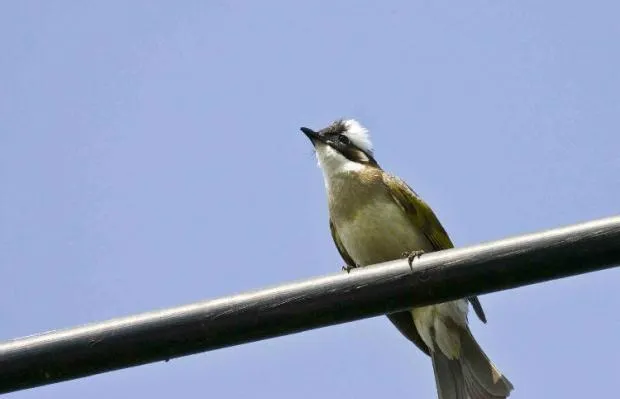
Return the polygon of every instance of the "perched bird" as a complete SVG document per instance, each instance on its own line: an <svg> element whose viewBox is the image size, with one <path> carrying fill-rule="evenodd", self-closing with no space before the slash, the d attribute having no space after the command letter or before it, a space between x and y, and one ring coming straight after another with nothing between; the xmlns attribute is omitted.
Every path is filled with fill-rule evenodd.
<svg viewBox="0 0 620 399"><path fill-rule="evenodd" d="M312 142L324 178L328 201L331 233L339 253L347 264L346 269L365 266L406 257L416 256L424 252L436 251L453 247L451 240L431 209L404 181L382 170L375 159L368 130L355 120L338 120L322 130L316 131L306 127L300 129ZM485 354L472 335L467 320L469 301L480 319L487 322L477 296L414 309L388 315L393 324L410 340L432 359L439 399L474 399L507 398L513 387Z"/></svg>

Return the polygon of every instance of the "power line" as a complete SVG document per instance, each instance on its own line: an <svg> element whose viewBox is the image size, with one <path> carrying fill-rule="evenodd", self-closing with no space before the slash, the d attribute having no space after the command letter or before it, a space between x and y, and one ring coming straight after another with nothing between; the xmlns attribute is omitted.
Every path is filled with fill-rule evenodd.
<svg viewBox="0 0 620 399"><path fill-rule="evenodd" d="M414 261L413 272L405 259L352 271L283 285L258 291L120 318L64 330L54 331L0 343L0 394L143 364L336 324L468 296L487 293L608 268L620 264L620 216L468 247L426 254ZM304 263L303 253L295 262Z"/></svg>

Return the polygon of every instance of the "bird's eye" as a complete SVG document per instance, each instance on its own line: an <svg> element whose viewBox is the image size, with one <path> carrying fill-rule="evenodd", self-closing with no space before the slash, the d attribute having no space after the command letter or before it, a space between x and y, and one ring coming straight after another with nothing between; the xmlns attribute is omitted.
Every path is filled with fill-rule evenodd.
<svg viewBox="0 0 620 399"><path fill-rule="evenodd" d="M348 145L350 144L350 140L346 135L342 134L341 133L338 137L338 140L340 144L344 145Z"/></svg>

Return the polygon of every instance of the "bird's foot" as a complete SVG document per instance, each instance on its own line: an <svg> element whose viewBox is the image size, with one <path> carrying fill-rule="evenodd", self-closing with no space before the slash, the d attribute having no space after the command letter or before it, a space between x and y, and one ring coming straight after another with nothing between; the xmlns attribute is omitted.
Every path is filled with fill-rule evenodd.
<svg viewBox="0 0 620 399"><path fill-rule="evenodd" d="M413 263L414 259L418 258L426 252L423 250L413 250L415 251L407 252L403 253L403 257L405 257L408 259L408 263L412 271L413 271Z"/></svg>
<svg viewBox="0 0 620 399"><path fill-rule="evenodd" d="M350 273L351 270L359 267L359 265L355 264L357 265L350 266L352 265L348 265L342 266L342 270L348 272L346 273Z"/></svg>

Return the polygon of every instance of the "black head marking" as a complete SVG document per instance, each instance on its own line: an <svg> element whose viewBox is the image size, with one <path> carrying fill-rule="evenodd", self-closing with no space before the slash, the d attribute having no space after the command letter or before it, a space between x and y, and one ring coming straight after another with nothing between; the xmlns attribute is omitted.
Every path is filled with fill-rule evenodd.
<svg viewBox="0 0 620 399"><path fill-rule="evenodd" d="M346 134L347 130L347 127L343 119L337 120L327 127L318 132L330 141L330 145L348 159L355 162L377 166L378 165L372 154L360 148L354 144Z"/></svg>
<svg viewBox="0 0 620 399"><path fill-rule="evenodd" d="M346 135L347 127L344 120L341 119L334 122L328 126L316 132L313 131L307 128L302 128L302 131L306 134L314 137L313 142L318 141L330 146L348 159L354 162L370 165L378 167L378 164L370 151L366 151L359 147Z"/></svg>
<svg viewBox="0 0 620 399"><path fill-rule="evenodd" d="M344 122L345 121L341 119L332 123L332 124L325 128L319 131L319 133L327 137L332 137L337 136L346 132L347 128Z"/></svg>

